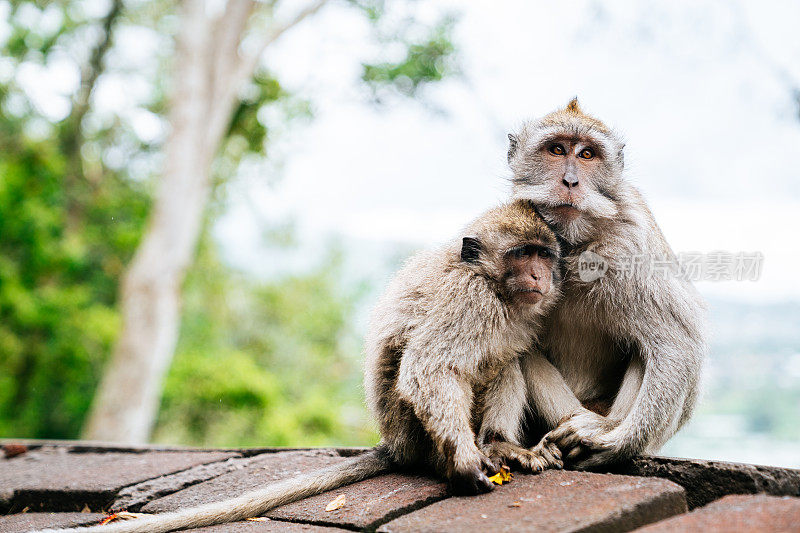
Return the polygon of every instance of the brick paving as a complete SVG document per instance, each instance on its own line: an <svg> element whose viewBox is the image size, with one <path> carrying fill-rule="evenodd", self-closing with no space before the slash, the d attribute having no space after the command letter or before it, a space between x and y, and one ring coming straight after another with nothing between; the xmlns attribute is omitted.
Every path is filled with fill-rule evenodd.
<svg viewBox="0 0 800 533"><path fill-rule="evenodd" d="M800 532L800 498L787 496L779 497L763 495L730 495L722 498L690 513L659 522L642 529L642 533L676 533L690 531L701 531L705 533L739 532L758 533L781 533Z"/></svg>
<svg viewBox="0 0 800 533"><path fill-rule="evenodd" d="M385 475L274 509L261 521L246 521L194 530L206 532L287 532L330 533L349 531L403 532L408 531L628 531L645 526L647 531L800 531L800 470L705 461L644 457L605 473L549 471L539 475L514 474L514 480L491 493L475 497L452 497L443 483L426 475L400 474ZM224 450L163 449L154 447L124 448L83 443L24 442L22 448L5 439L5 454L0 455L0 532L9 533L98 523L111 509L157 513L224 499L270 483L333 464L361 451L357 449L278 450L274 449ZM335 511L325 511L326 504L343 494L346 503Z"/></svg>
<svg viewBox="0 0 800 533"><path fill-rule="evenodd" d="M387 533L448 531L481 532L494 529L505 532L626 531L687 511L684 489L668 480L582 472L548 471L539 475L515 475L514 480L489 494L474 498L464 497L453 497L400 517L381 527L378 531Z"/></svg>

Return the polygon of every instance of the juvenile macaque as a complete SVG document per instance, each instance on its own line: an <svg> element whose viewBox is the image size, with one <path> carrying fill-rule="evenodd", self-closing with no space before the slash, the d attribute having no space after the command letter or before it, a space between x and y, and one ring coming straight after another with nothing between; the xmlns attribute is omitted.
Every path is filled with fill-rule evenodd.
<svg viewBox="0 0 800 533"><path fill-rule="evenodd" d="M434 472L446 479L455 493L476 494L494 488L487 475L497 471L499 462L514 462L531 471L561 464L557 448L548 444L530 451L518 446L520 420L515 407L512 420L504 420L507 403L524 407L525 397L518 359L536 339L542 317L558 297L559 246L555 236L527 201L520 200L492 209L473 222L459 239L441 248L416 255L398 273L375 310L367 338L365 383L368 403L380 426L382 442L369 452L320 471L309 473L218 503L102 526L64 530L87 533L155 533L228 522L260 515L275 507L392 470L411 469ZM476 444L476 433L487 416L498 429L487 439ZM505 390L508 377L519 379L514 398L497 397Z"/></svg>
<svg viewBox="0 0 800 533"><path fill-rule="evenodd" d="M513 174L513 198L530 200L564 243L562 298L546 319L538 350L532 350L520 363L527 386L528 402L535 416L528 427L540 426L548 432L541 444L557 444L566 459L583 468L626 459L641 452L655 452L687 421L696 402L699 376L706 351L705 306L690 282L675 274L658 276L640 265L654 259L674 263L676 259L639 192L623 178L623 143L604 123L583 113L575 99L567 107L524 125L519 133L510 136L508 158ZM587 276L580 271L580 260L607 261L608 271ZM514 394L509 387L500 396ZM485 424L485 435L494 430Z"/></svg>
<svg viewBox="0 0 800 533"><path fill-rule="evenodd" d="M513 460L526 469L540 469L558 462L542 448L532 453L513 445L519 438L519 416L510 421L503 420L505 404L515 399L496 396L506 388L493 382L505 367L516 369L502 373L503 379L519 370L517 359L535 341L542 316L557 299L559 247L555 237L527 201L518 201L487 212L469 227L463 240L438 250L422 253L412 258L393 280L376 310L366 342L366 388L368 404L380 424L382 443L394 464L403 466L426 465L448 479L455 492L469 494L491 490L492 486L485 472L495 470L497 460ZM504 426L493 434L498 442L486 441L482 452L475 441L484 416L491 416L495 426Z"/></svg>

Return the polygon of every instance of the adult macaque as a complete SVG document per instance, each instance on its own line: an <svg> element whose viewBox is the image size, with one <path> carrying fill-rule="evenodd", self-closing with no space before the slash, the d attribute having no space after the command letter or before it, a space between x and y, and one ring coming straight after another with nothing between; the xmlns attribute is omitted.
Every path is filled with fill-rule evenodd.
<svg viewBox="0 0 800 533"><path fill-rule="evenodd" d="M447 480L455 493L476 494L494 488L487 475L497 471L496 461L514 461L530 471L561 464L556 447L548 444L530 451L516 445L517 433L508 440L495 439L479 449L475 434L485 416L490 416L494 426L519 433L520 417L504 421L503 408L510 402L524 407L523 384L516 388L516 401L496 397L506 386L494 383L503 368L503 378L511 373L522 381L518 359L536 339L542 316L558 297L559 243L528 201L520 200L488 211L469 226L462 237L442 248L418 254L397 274L375 310L367 338L365 383L369 405L380 425L382 442L369 452L320 471L312 472L224 501L165 514L101 526L61 530L88 533L156 533L223 523L260 515L275 507L389 471L411 468L433 471Z"/></svg>
<svg viewBox="0 0 800 533"><path fill-rule="evenodd" d="M564 275L561 301L548 316L541 337L541 350L534 350L520 362L536 421L549 430L542 443L555 443L569 460L581 467L591 467L628 458L639 453L656 451L687 421L696 402L700 372L706 351L705 305L690 283L678 275L656 276L645 267L651 258L675 263L675 257L639 192L623 178L623 142L603 122L583 113L575 98L565 108L524 125L516 135L509 135L508 161L513 173L513 198L530 200L564 243ZM603 275L582 276L579 266L580 258L606 261L611 268ZM494 429L485 426L484 433L489 436Z"/></svg>

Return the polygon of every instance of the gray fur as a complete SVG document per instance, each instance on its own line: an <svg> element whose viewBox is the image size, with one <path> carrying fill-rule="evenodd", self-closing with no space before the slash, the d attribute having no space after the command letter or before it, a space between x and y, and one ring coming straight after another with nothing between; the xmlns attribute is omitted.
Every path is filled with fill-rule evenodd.
<svg viewBox="0 0 800 533"><path fill-rule="evenodd" d="M528 385L533 402L532 409L539 412L549 428L557 427L544 441L557 443L568 457L584 468L623 459L639 453L655 451L689 419L697 398L700 374L707 349L704 303L690 282L672 276L665 278L639 270L629 277L619 274L622 258L643 254L676 259L639 192L623 178L623 144L618 136L596 119L584 114L575 103L574 108L561 110L525 125L516 137L519 144L510 163L514 198L531 200L554 229L571 247L564 260L563 296L558 306L549 314L541 344L548 361L538 352L530 353L539 366L551 364L554 370L527 373ZM563 218L556 209L568 192L560 188L559 161L542 150L549 140L566 136L574 140L577 146L596 146L597 158L589 165L580 164L581 195L571 198L581 214L575 219ZM612 269L596 281L582 282L577 273L578 256L588 249L610 261ZM580 406L606 405L599 414ZM555 418L561 414L568 418L558 426Z"/></svg>

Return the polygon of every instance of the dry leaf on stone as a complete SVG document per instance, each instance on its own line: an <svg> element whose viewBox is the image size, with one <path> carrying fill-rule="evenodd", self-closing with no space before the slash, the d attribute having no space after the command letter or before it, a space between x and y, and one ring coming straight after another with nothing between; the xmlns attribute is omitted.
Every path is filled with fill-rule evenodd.
<svg viewBox="0 0 800 533"><path fill-rule="evenodd" d="M15 444L7 444L2 446L5 457L9 459L23 454L27 452L28 450L27 446L20 444Z"/></svg>
<svg viewBox="0 0 800 533"><path fill-rule="evenodd" d="M120 520L127 520L134 519L149 515L146 513L137 513L122 511L109 515L102 520L98 525L102 525Z"/></svg>
<svg viewBox="0 0 800 533"><path fill-rule="evenodd" d="M512 477L510 471L507 467L503 466L497 473L489 478L489 480L498 485L503 485L503 484L511 481Z"/></svg>
<svg viewBox="0 0 800 533"><path fill-rule="evenodd" d="M340 494L327 505L325 509L328 512L340 509L344 506L346 502L346 498L345 494Z"/></svg>
<svg viewBox="0 0 800 533"><path fill-rule="evenodd" d="M248 521L259 522L265 522L270 521L270 519L266 517L251 517L253 518L249 518L245 519Z"/></svg>

